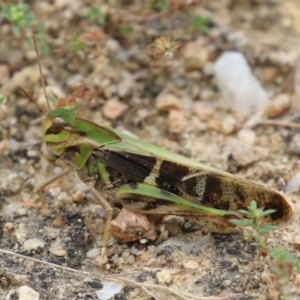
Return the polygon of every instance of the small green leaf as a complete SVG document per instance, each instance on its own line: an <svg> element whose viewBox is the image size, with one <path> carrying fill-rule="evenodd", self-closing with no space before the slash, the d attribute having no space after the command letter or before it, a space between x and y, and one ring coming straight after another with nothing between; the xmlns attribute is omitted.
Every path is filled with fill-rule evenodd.
<svg viewBox="0 0 300 300"><path fill-rule="evenodd" d="M250 210L255 211L257 210L257 204L255 200L252 200L250 204L247 208Z"/></svg>
<svg viewBox="0 0 300 300"><path fill-rule="evenodd" d="M269 210L262 211L261 216L264 217L273 213L277 211L273 209L269 209Z"/></svg>
<svg viewBox="0 0 300 300"><path fill-rule="evenodd" d="M285 263L291 262L293 260L292 258L285 248L280 246L280 247L273 248L270 252L270 257L273 259L278 262Z"/></svg>
<svg viewBox="0 0 300 300"><path fill-rule="evenodd" d="M244 220L234 219L229 221L235 225L243 227L247 227L248 226L252 227L254 226L254 222L251 220Z"/></svg>
<svg viewBox="0 0 300 300"><path fill-rule="evenodd" d="M260 227L257 231L260 236L261 234L261 236L266 234L277 229L277 227L276 226L268 225L264 225Z"/></svg>
<svg viewBox="0 0 300 300"><path fill-rule="evenodd" d="M250 215L250 212L245 210L240 210L238 211L245 215Z"/></svg>

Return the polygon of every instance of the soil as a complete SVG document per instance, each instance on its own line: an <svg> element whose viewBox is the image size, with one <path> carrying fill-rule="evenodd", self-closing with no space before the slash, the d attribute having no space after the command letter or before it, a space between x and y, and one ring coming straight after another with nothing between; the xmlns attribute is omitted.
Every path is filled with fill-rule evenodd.
<svg viewBox="0 0 300 300"><path fill-rule="evenodd" d="M0 13L0 94L4 96L0 109L0 299L109 299L99 292L112 292L112 299L213 299L300 299L300 276L295 268L300 246L299 219L299 125L300 85L299 79L300 31L300 5L297 0L193 1L161 1L81 1L54 0L24 2L34 21L21 23L19 32L13 30L13 24L3 15L4 9L11 1L3 1ZM292 264L290 257L271 259L267 251L262 250L255 239L247 238L247 229L238 229L230 234L211 233L205 228L200 228L180 217L168 216L155 221L158 239L153 241L142 236L136 241L121 243L110 237L108 245L108 262L100 268L95 260L100 252L102 235L105 223L105 213L73 171L43 189L47 204L40 211L32 206L40 200L35 190L44 182L60 172L64 167L55 164L44 143L42 130L43 114L47 109L35 52L31 39L32 31L40 48L42 69L48 96L53 106L68 107L79 104L78 116L101 125L107 125L143 140L282 192L294 208L293 218L276 224L277 230L270 232L264 240L269 250L282 245L293 258ZM245 55L253 72L272 100L266 111L253 118L241 115L224 104L213 71L213 63L226 50L240 51ZM41 109L17 88L21 87L35 98ZM122 208L115 197L110 195L115 204L114 218ZM33 296L26 298L21 286L29 286Z"/></svg>

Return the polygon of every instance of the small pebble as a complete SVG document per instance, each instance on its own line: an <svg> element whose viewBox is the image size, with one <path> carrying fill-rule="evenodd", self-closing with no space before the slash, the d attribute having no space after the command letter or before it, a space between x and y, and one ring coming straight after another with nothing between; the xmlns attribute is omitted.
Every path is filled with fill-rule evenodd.
<svg viewBox="0 0 300 300"><path fill-rule="evenodd" d="M17 211L18 215L21 216L27 216L28 212L26 208L19 208Z"/></svg>
<svg viewBox="0 0 300 300"><path fill-rule="evenodd" d="M236 128L237 126L237 122L235 118L231 116L227 116L222 122L221 129L223 133L228 135L229 134L233 132Z"/></svg>
<svg viewBox="0 0 300 300"><path fill-rule="evenodd" d="M299 250L300 250L300 234L297 234L293 239L292 244L293 242L294 247Z"/></svg>
<svg viewBox="0 0 300 300"><path fill-rule="evenodd" d="M163 270L156 273L156 277L159 283L166 284L170 284L172 281L172 277L169 271L165 269L163 269Z"/></svg>
<svg viewBox="0 0 300 300"><path fill-rule="evenodd" d="M19 299L17 300L39 300L39 293L36 292L36 291L31 288L27 286L21 286L18 290L19 295Z"/></svg>
<svg viewBox="0 0 300 300"><path fill-rule="evenodd" d="M201 121L205 121L211 118L211 117L215 112L215 107L213 103L206 101L196 101L193 106L193 112Z"/></svg>
<svg viewBox="0 0 300 300"><path fill-rule="evenodd" d="M245 144L254 145L256 140L256 135L255 131L248 129L242 129L238 132L237 136L240 142Z"/></svg>
<svg viewBox="0 0 300 300"><path fill-rule="evenodd" d="M165 259L161 257L156 257L158 258L151 258L146 264L147 267L155 268L159 268L162 267L165 262Z"/></svg>
<svg viewBox="0 0 300 300"><path fill-rule="evenodd" d="M185 66L188 72L189 71L193 71L201 69L208 59L208 52L207 48L200 45L192 41L187 43L186 43L182 49L181 54L182 57L184 61Z"/></svg>
<svg viewBox="0 0 300 300"><path fill-rule="evenodd" d="M300 174L299 172L295 174L294 174L287 183L286 187L285 192L290 193L291 193L295 192L299 190L300 182Z"/></svg>
<svg viewBox="0 0 300 300"><path fill-rule="evenodd" d="M214 93L211 89L204 89L202 90L201 90L200 94L200 98L205 101L207 101L211 99L212 99L215 94Z"/></svg>
<svg viewBox="0 0 300 300"><path fill-rule="evenodd" d="M38 151L32 150L28 150L27 153L26 153L29 158L33 158L40 157L40 152Z"/></svg>
<svg viewBox="0 0 300 300"><path fill-rule="evenodd" d="M212 62L208 61L204 64L204 65L202 69L203 72L205 76L209 76L207 77L213 76L214 72L214 64Z"/></svg>
<svg viewBox="0 0 300 300"><path fill-rule="evenodd" d="M152 245L148 246L148 251L150 254L154 254L156 251L156 246Z"/></svg>
<svg viewBox="0 0 300 300"><path fill-rule="evenodd" d="M142 238L146 238L150 240L155 240L157 236L154 224L148 220L148 218L144 215L134 213L123 208L121 212L118 215L116 219L111 222L110 233L116 240L123 243L140 240Z"/></svg>
<svg viewBox="0 0 300 300"><path fill-rule="evenodd" d="M274 67L262 67L259 72L258 77L261 82L270 83L274 82L274 81L279 73L279 72L278 68Z"/></svg>
<svg viewBox="0 0 300 300"><path fill-rule="evenodd" d="M112 99L107 100L104 105L103 108L103 113L106 118L111 120L115 120L122 116L128 108L128 105L120 101L116 98L110 98Z"/></svg>
<svg viewBox="0 0 300 300"><path fill-rule="evenodd" d="M56 250L51 250L51 253L56 256L61 257L67 256L67 251L63 249L58 250L54 249Z"/></svg>
<svg viewBox="0 0 300 300"><path fill-rule="evenodd" d="M27 235L27 230L26 226L22 223L19 224L19 225L15 227L15 230L16 238L19 243L23 243L24 242Z"/></svg>
<svg viewBox="0 0 300 300"><path fill-rule="evenodd" d="M264 270L261 274L261 276L262 282L267 283L269 283L271 280L270 271L268 270Z"/></svg>
<svg viewBox="0 0 300 300"><path fill-rule="evenodd" d="M106 281L101 281L102 285L101 289L95 291L96 295L97 296L99 300L120 299L123 299L116 296L115 298L114 296L120 293L124 287L124 285L122 282ZM82 299L84 298L79 297Z"/></svg>
<svg viewBox="0 0 300 300"><path fill-rule="evenodd" d="M139 258L141 261L145 263L149 261L150 257L149 253L145 252L146 251L141 251L140 255L139 253Z"/></svg>
<svg viewBox="0 0 300 300"><path fill-rule="evenodd" d="M221 132L222 128L222 124L220 120L216 119L211 119L210 121L210 118L207 122L207 129L209 130L218 131L216 132Z"/></svg>
<svg viewBox="0 0 300 300"><path fill-rule="evenodd" d="M166 230L162 232L161 232L155 241L156 246L157 245L167 240L169 236L169 232L170 231Z"/></svg>
<svg viewBox="0 0 300 300"><path fill-rule="evenodd" d="M82 190L78 190L72 195L72 199L76 202L80 202L84 199L85 195L85 194Z"/></svg>
<svg viewBox="0 0 300 300"><path fill-rule="evenodd" d="M132 95L134 89L135 83L131 78L126 78L118 84L117 89L117 90L119 97L124 98L131 96L131 93Z"/></svg>
<svg viewBox="0 0 300 300"><path fill-rule="evenodd" d="M183 264L183 267L186 269L197 269L199 267L199 263L196 261L190 260L186 262Z"/></svg>
<svg viewBox="0 0 300 300"><path fill-rule="evenodd" d="M280 94L282 95L279 95L270 102L267 107L265 112L269 118L275 118L279 117L285 113L290 107L291 103L291 100L289 96L285 94Z"/></svg>
<svg viewBox="0 0 300 300"><path fill-rule="evenodd" d="M202 268L206 268L210 266L211 265L211 261L208 259L203 261L202 261L200 265L201 265Z"/></svg>
<svg viewBox="0 0 300 300"><path fill-rule="evenodd" d="M52 222L51 225L57 227L63 227L65 224L65 220L63 216L62 215L58 215Z"/></svg>
<svg viewBox="0 0 300 300"><path fill-rule="evenodd" d="M183 112L178 110L170 110L168 118L168 128L169 132L173 133L178 134L182 133L185 129L187 125L187 120L185 117Z"/></svg>
<svg viewBox="0 0 300 300"><path fill-rule="evenodd" d="M297 274L295 280L296 285L299 287L300 287L300 274Z"/></svg>
<svg viewBox="0 0 300 300"><path fill-rule="evenodd" d="M8 222L4 224L4 227L7 232L12 232L14 229L14 224L10 222Z"/></svg>
<svg viewBox="0 0 300 300"><path fill-rule="evenodd" d="M257 161L265 161L269 156L269 149L266 147L255 147L242 143L237 140L232 138L233 139L228 140L227 144L226 149L233 159L228 162L233 165L233 164L237 167L244 167L249 165Z"/></svg>
<svg viewBox="0 0 300 300"><path fill-rule="evenodd" d="M24 250L29 251L36 250L40 248L43 248L45 244L45 242L43 240L39 239L29 239L25 241L23 245Z"/></svg>
<svg viewBox="0 0 300 300"><path fill-rule="evenodd" d="M126 262L129 264L133 264L135 260L135 257L132 255L131 255L126 258Z"/></svg>
<svg viewBox="0 0 300 300"><path fill-rule="evenodd" d="M108 38L105 44L105 45L108 50L110 54L116 54L119 50L120 52L120 47L121 49L119 42L115 39L110 38L109 40Z"/></svg>
<svg viewBox="0 0 300 300"><path fill-rule="evenodd" d="M231 280L224 280L223 283L225 286L229 287L231 284Z"/></svg>
<svg viewBox="0 0 300 300"><path fill-rule="evenodd" d="M84 80L83 79L83 78L81 74L74 74L72 75L67 79L66 84L68 87L72 87L76 85L78 83Z"/></svg>
<svg viewBox="0 0 300 300"><path fill-rule="evenodd" d="M125 259L129 257L130 255L129 251L125 251L122 253L122 257Z"/></svg>
<svg viewBox="0 0 300 300"><path fill-rule="evenodd" d="M94 249L89 250L86 255L87 258L94 258L100 255L101 249L97 248L92 248Z"/></svg>
<svg viewBox="0 0 300 300"><path fill-rule="evenodd" d="M114 262L117 266L121 266L124 265L125 261L126 260L122 257L119 257L115 259Z"/></svg>
<svg viewBox="0 0 300 300"><path fill-rule="evenodd" d="M160 111L179 110L183 109L182 108L182 104L179 98L176 96L172 94L168 94L162 93L164 94L160 94L156 99L156 104L155 102L156 108Z"/></svg>

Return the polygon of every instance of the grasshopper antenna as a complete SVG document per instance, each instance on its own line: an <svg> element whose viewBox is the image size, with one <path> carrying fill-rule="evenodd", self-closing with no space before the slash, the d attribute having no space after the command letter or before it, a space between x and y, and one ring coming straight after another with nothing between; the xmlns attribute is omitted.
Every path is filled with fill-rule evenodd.
<svg viewBox="0 0 300 300"><path fill-rule="evenodd" d="M45 115L47 115L46 111L45 113L44 111L34 98L26 91L22 88L18 86L19 91L20 90L33 102L42 110Z"/></svg>
<svg viewBox="0 0 300 300"><path fill-rule="evenodd" d="M39 65L40 78L44 94L47 103L48 111L52 111L51 110L47 94L46 92L45 83L43 76L41 64L41 60L39 51L35 37L32 34L32 37L36 53L37 57L38 67ZM33 97L21 87L18 87L26 96L30 98L32 102L34 102L43 112L46 117L47 113L47 112L42 109L41 107Z"/></svg>

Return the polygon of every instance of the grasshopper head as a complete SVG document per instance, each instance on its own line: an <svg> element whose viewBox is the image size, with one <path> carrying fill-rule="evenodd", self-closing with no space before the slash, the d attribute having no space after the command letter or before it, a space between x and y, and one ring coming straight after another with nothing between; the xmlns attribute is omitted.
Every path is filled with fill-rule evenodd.
<svg viewBox="0 0 300 300"><path fill-rule="evenodd" d="M61 108L57 108L48 113L44 122L43 127L43 131L44 139L48 147L50 154L57 158L61 156L66 147L68 147L71 140L70 137L73 131L73 127L75 120L75 115L73 111L67 109Z"/></svg>

